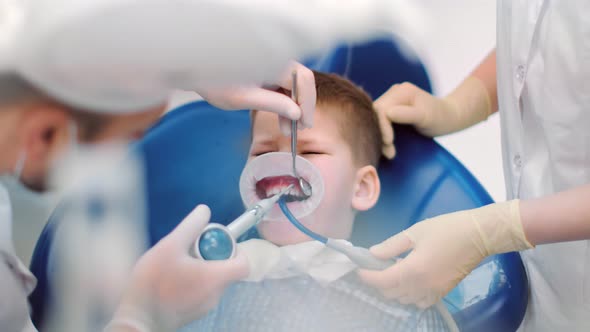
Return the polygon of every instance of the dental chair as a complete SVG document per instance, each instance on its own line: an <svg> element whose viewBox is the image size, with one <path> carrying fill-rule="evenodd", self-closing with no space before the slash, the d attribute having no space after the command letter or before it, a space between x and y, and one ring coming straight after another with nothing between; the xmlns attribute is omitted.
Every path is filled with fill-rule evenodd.
<svg viewBox="0 0 590 332"><path fill-rule="evenodd" d="M212 221L228 223L244 211L238 188L239 175L246 161L250 138L248 111L222 112L202 101L186 104L167 114L136 147L144 156L146 165L149 239L152 245L168 233L198 204L208 204L212 211ZM454 211L473 208L492 203L492 199L472 175L451 155L433 140L422 136L409 127L395 125L396 158L392 161L382 160L379 169L382 185L382 194L376 207L358 216L353 233L352 242L366 247L377 243L423 219ZM450 293L444 301L462 331L515 331L524 315L528 298L528 281L520 257L516 252L489 257ZM311 68L343 74L365 88L373 97L377 97L395 83L410 81L428 91L431 87L422 64L405 59L391 40L384 39L356 46L343 46L324 56L307 63ZM30 298L33 310L33 321L38 326L43 326L44 315L53 295L48 279L51 269L49 255L58 221L51 219L40 236L32 260L31 269L38 279L38 286Z"/></svg>

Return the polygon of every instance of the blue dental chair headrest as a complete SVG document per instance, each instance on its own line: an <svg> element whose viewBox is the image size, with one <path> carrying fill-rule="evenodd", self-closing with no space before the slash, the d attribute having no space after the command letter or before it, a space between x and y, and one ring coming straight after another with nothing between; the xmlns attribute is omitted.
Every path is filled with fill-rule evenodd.
<svg viewBox="0 0 590 332"><path fill-rule="evenodd" d="M151 130L138 146L145 158L150 240L152 245L168 233L198 204L208 204L212 211L212 221L227 223L244 211L238 189L238 180L247 156L250 129L248 112L222 112L203 102L194 102L180 107L165 116L161 122ZM417 134L412 128L395 125L397 157L392 161L382 160L379 169L382 185L382 194L376 208L358 215L353 234L352 243L367 246L377 243L423 219L444 213L478 207L493 201L473 176L451 155L433 140ZM447 298L446 303L462 331L515 331L524 316L527 300L527 279L520 257L516 252L491 257L462 282ZM422 64L405 60L391 40L380 40L366 44L341 47L322 58L308 64L311 68L340 74L363 86L373 97L377 97L395 83L410 81L430 92L430 84ZM30 268L39 280L37 288L30 298L33 309L33 320L37 326L42 326L45 310L52 295L47 279L49 254L57 221L50 220L38 242Z"/></svg>

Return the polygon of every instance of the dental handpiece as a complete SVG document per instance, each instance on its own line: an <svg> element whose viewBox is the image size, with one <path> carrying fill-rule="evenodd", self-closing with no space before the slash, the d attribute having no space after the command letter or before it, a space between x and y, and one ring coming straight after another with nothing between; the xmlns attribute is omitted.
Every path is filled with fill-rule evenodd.
<svg viewBox="0 0 590 332"><path fill-rule="evenodd" d="M195 242L194 247L194 255L199 258L206 260L222 260L231 258L235 256L237 244L236 240L242 235L258 223L268 213L281 197L287 193L294 185L290 185L278 193L268 198L258 201L253 207L249 208L241 215L226 226L218 223L209 223Z"/></svg>

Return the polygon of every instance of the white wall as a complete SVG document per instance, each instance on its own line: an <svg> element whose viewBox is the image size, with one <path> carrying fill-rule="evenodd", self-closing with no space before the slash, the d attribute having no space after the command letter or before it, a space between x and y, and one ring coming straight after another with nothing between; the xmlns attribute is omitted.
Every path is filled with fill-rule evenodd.
<svg viewBox="0 0 590 332"><path fill-rule="evenodd" d="M495 0L414 0L414 3L422 6L429 17L426 34L427 39L422 44L426 46L420 52L430 74L436 94L443 95L452 90L477 64L495 44ZM467 166L496 200L503 200L505 195L501 164L499 122L497 115L491 117L488 121L460 133L440 138L437 140ZM12 190L15 212L14 234L17 252L23 261L27 264L39 234L54 205L50 198L29 195L16 190ZM193 93L180 92L172 96L170 106L175 106L199 97Z"/></svg>
<svg viewBox="0 0 590 332"><path fill-rule="evenodd" d="M429 39L425 44L427 49L420 52L431 77L436 94L442 96L453 90L461 81L495 46L495 11L496 1L490 0L414 0L425 8L432 19L426 35ZM485 122L459 133L445 136L436 140L452 153L472 172L488 191L494 200L500 201L505 199L505 189L502 169L499 118L497 114L492 116Z"/></svg>

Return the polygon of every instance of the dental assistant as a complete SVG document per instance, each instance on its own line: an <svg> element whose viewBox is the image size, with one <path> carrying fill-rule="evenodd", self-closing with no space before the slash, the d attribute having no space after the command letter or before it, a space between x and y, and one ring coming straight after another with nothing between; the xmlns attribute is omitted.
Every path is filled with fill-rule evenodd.
<svg viewBox="0 0 590 332"><path fill-rule="evenodd" d="M537 0L525 1L499 0L497 4L497 46L481 65L448 96L437 98L409 83L395 85L375 102L384 132L384 155L393 156L393 135L390 122L412 124L423 134L434 137L461 130L484 120L499 108L501 120L504 171L508 201L489 205L482 208L443 215L420 222L371 249L380 258L393 257L411 249L411 253L398 264L382 272L362 271L361 276L369 283L381 289L386 296L425 307L432 304L445 295L486 257L497 253L520 251L529 278L530 298L520 331L590 331L590 129L590 2Z"/></svg>

